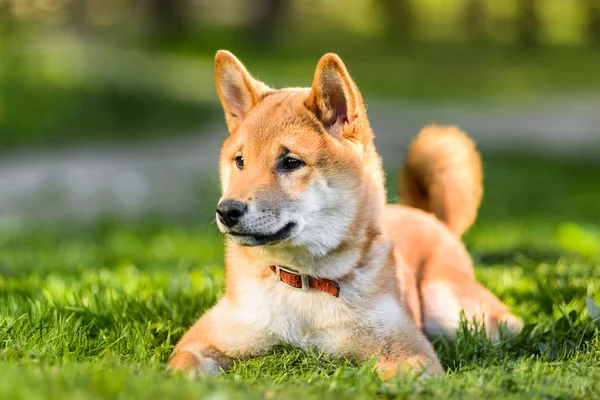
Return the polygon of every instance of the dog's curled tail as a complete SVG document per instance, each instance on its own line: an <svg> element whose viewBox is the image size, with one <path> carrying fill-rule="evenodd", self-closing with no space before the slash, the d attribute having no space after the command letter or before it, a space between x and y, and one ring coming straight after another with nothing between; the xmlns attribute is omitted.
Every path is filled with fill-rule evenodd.
<svg viewBox="0 0 600 400"><path fill-rule="evenodd" d="M482 169L481 160L474 143L466 134L457 127L429 125L424 128L414 140L411 145L403 168L399 176L400 195L406 205L418 208L432 213L441 221L445 223L454 234L460 237L475 221L483 190L482 185Z"/></svg>

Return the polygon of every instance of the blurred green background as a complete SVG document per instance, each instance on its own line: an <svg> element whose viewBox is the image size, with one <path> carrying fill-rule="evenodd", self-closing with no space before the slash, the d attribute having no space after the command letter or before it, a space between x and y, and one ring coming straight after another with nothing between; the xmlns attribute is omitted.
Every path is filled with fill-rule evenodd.
<svg viewBox="0 0 600 400"><path fill-rule="evenodd" d="M0 0L0 152L17 147L169 135L197 130L219 112L212 80L212 62L215 51L224 47L236 53L258 77L275 86L308 86L317 59L328 50L340 53L365 96L412 101L490 103L568 95L577 96L599 92L600 84L600 3L596 0L329 0L220 0Z"/></svg>

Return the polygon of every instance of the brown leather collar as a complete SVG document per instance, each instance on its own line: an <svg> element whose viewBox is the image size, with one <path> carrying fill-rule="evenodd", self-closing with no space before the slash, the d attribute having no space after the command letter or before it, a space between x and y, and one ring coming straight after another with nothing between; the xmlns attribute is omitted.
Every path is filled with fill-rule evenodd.
<svg viewBox="0 0 600 400"><path fill-rule="evenodd" d="M340 289L339 285L334 281L326 279L322 279L299 273L293 270L283 267L275 265L271 265L269 268L276 274L280 282L289 287L301 290L307 290L311 288L323 291L339 298Z"/></svg>

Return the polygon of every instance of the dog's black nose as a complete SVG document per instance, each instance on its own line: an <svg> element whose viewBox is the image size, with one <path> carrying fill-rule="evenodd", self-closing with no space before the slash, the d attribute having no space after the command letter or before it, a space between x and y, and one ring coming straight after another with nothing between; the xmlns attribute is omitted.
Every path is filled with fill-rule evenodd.
<svg viewBox="0 0 600 400"><path fill-rule="evenodd" d="M218 204L216 211L219 219L222 224L228 227L232 227L238 223L240 218L244 215L247 210L247 204L234 200L224 200Z"/></svg>

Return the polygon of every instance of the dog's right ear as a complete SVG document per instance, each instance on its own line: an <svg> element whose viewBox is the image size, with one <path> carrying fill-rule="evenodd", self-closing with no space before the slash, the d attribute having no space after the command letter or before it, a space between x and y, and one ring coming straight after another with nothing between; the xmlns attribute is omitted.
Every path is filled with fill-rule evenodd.
<svg viewBox="0 0 600 400"><path fill-rule="evenodd" d="M231 53L225 50L221 50L217 52L215 59L215 78L216 86L219 98L225 113L226 120L230 133L234 133L238 129L242 122L249 112L260 100L262 94L269 90L265 84L253 78L240 61Z"/></svg>

